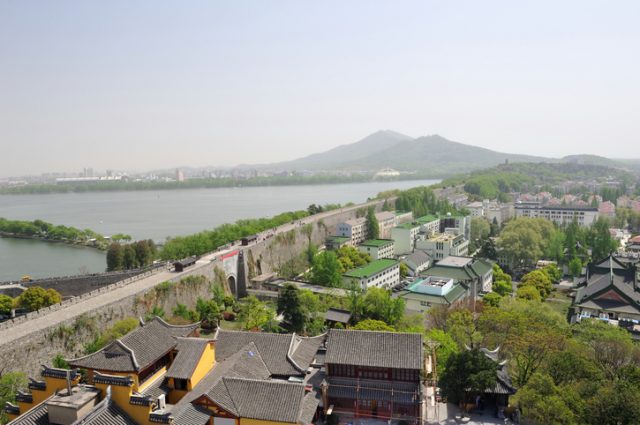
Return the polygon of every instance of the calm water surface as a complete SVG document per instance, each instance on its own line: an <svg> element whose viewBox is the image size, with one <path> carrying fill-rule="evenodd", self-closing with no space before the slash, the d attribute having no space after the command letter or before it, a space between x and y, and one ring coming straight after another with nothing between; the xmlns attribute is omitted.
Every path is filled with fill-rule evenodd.
<svg viewBox="0 0 640 425"><path fill-rule="evenodd" d="M434 184L439 180L420 180L416 181L359 183L355 184L230 188L125 192L83 193L28 195L0 195L0 217L28 220L41 219L52 223L91 229L103 234L126 233L137 239L150 238L160 242L171 236L185 235L244 218L268 217L285 211L305 209L311 204L362 202L382 191ZM16 279L25 274L40 277L76 273L81 269L93 272L103 270L105 265L104 254L98 251L33 241L0 239L0 281Z"/></svg>

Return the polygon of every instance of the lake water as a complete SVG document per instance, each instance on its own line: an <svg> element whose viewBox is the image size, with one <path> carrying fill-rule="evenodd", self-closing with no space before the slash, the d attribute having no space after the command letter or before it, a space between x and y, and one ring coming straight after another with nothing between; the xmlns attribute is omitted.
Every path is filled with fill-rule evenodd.
<svg viewBox="0 0 640 425"><path fill-rule="evenodd" d="M434 184L439 180L420 180L414 181L357 183L353 184L228 188L181 190L20 195L0 195L0 217L25 220L42 219L51 223L91 229L105 235L120 233L130 234L136 239L153 239L160 242L171 236L184 235L208 229L240 219L272 216L285 211L306 209L309 204L345 203L349 202L360 203L382 191ZM37 277L77 274L80 269L92 272L103 271L105 264L104 253L92 249L72 247L25 240L0 239L0 281L15 280L26 274Z"/></svg>

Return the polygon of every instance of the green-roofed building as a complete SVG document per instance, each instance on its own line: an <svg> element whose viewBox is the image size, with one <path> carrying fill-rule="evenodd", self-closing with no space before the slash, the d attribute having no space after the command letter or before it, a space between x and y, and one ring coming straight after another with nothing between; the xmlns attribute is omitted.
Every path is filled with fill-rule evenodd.
<svg viewBox="0 0 640 425"><path fill-rule="evenodd" d="M373 260L376 260L386 258L394 258L394 241L391 239L371 239L367 240L358 246L358 250L363 253L369 254Z"/></svg>
<svg viewBox="0 0 640 425"><path fill-rule="evenodd" d="M471 289L476 295L482 292L490 292L492 287L493 277L493 263L488 260L482 259L477 260L471 257L449 256L437 262L436 265L420 273L421 278L430 276L442 278L451 278Z"/></svg>
<svg viewBox="0 0 640 425"><path fill-rule="evenodd" d="M377 287L390 288L400 283L399 262L392 259L379 259L359 268L353 269L343 274L343 279L347 287L353 282L358 283L362 289L366 289L370 287Z"/></svg>
<svg viewBox="0 0 640 425"><path fill-rule="evenodd" d="M434 306L441 305L451 306L452 304L465 298L469 295L469 291L467 287L461 284L452 278L446 277L427 276L416 280L405 289L398 293L398 297L405 299L406 309L408 310L422 313Z"/></svg>
<svg viewBox="0 0 640 425"><path fill-rule="evenodd" d="M351 241L351 238L344 236L330 236L325 240L325 245L328 250L336 250L342 247L342 246L349 245Z"/></svg>

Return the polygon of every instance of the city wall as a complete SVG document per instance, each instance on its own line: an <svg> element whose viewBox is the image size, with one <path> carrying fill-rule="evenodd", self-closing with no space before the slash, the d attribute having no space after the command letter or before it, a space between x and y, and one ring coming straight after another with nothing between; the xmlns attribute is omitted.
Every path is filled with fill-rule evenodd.
<svg viewBox="0 0 640 425"><path fill-rule="evenodd" d="M83 345L89 342L99 333L107 329L119 320L129 317L143 317L153 306L160 306L168 315L178 302L193 308L198 297L210 297L209 283L215 279L215 267L224 270L222 261L217 258L206 264L197 264L180 275L170 279L176 285L160 285L139 291L132 295L117 299L87 314L74 313L73 306L98 295L108 293L127 285L135 285L155 273L149 271L80 295L58 304L4 323L0 324L0 340L2 340L2 332L17 323L52 314L64 317L63 321L39 331L26 331L20 337L0 346L0 361L5 371L21 371L37 379L41 363L49 365L58 353L69 359L83 355ZM283 232L247 247L241 247L244 259L237 274L239 279L238 286L250 287L249 279L263 273L276 272L287 261L301 253L308 245L308 236L301 230L303 225L284 225ZM315 244L322 244L327 236L331 235L337 223L357 216L366 206L373 205L380 210L382 200L326 213L305 219L312 226L311 239ZM206 276L207 284L187 285L176 283L187 276Z"/></svg>

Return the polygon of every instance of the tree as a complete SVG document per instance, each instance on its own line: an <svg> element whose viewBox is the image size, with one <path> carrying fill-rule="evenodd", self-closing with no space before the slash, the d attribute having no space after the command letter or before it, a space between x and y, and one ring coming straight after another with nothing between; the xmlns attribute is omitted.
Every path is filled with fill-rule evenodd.
<svg viewBox="0 0 640 425"><path fill-rule="evenodd" d="M115 271L123 269L124 253L123 247L119 243L115 242L109 246L106 257L107 265L107 271Z"/></svg>
<svg viewBox="0 0 640 425"><path fill-rule="evenodd" d="M407 265L403 262L401 262L399 266L400 277L402 281L404 279L408 276L409 272L409 269Z"/></svg>
<svg viewBox="0 0 640 425"><path fill-rule="evenodd" d="M591 237L592 257L597 260L604 258L617 249L618 242L611 236L609 229L610 225L609 220L601 216L593 224L591 230Z"/></svg>
<svg viewBox="0 0 640 425"><path fill-rule="evenodd" d="M497 364L485 356L486 355L477 349L465 350L458 353L452 353L447 361L445 369L440 378L439 384L442 390L443 395L448 397L449 401L456 403L469 400L469 395L482 394L486 388L495 387L497 376Z"/></svg>
<svg viewBox="0 0 640 425"><path fill-rule="evenodd" d="M205 300L201 298L198 298L196 304L196 310L202 323L202 328L214 329L218 326L219 320L223 317L218 304L215 300Z"/></svg>
<svg viewBox="0 0 640 425"><path fill-rule="evenodd" d="M70 367L68 363L62 354L58 353L52 360L52 365L54 368L65 369L70 369Z"/></svg>
<svg viewBox="0 0 640 425"><path fill-rule="evenodd" d="M375 207L369 207L367 214L366 224L367 230L367 234L369 239L379 239L379 224L375 214Z"/></svg>
<svg viewBox="0 0 640 425"><path fill-rule="evenodd" d="M548 274L541 270L535 270L524 275L521 280L521 286L533 286L539 291L541 299L547 298L550 294L553 288L551 279L550 279Z"/></svg>
<svg viewBox="0 0 640 425"><path fill-rule="evenodd" d="M571 410L571 406L566 403L563 396L568 389L557 387L548 375L535 374L525 386L519 389L513 401L521 410L523 416L532 423L545 424L571 425L578 424L576 414Z"/></svg>
<svg viewBox="0 0 640 425"><path fill-rule="evenodd" d="M490 224L485 218L481 217L475 217L471 219L470 228L470 252L475 252L478 248L483 246L484 242L489 236L491 232Z"/></svg>
<svg viewBox="0 0 640 425"><path fill-rule="evenodd" d="M541 269L542 272L546 274L549 279L552 283L557 283L561 280L562 276L562 273L560 269L554 264L549 264Z"/></svg>
<svg viewBox="0 0 640 425"><path fill-rule="evenodd" d="M284 321L290 325L292 331L298 333L303 331L305 323L305 315L302 309L298 288L291 284L286 284L281 291L278 297L277 308L277 312L283 315Z"/></svg>
<svg viewBox="0 0 640 425"><path fill-rule="evenodd" d="M246 330L265 330L273 327L273 322L275 318L275 311L264 303L260 301L257 297L250 295L244 299L240 307L239 319L243 324L243 328Z"/></svg>
<svg viewBox="0 0 640 425"><path fill-rule="evenodd" d="M490 292L483 297L483 302L489 305L494 307L498 307L502 298L502 296L495 292Z"/></svg>
<svg viewBox="0 0 640 425"><path fill-rule="evenodd" d="M145 315L145 320L147 321L151 320L155 317L159 317L164 319L166 314L164 310L160 307L156 305Z"/></svg>
<svg viewBox="0 0 640 425"><path fill-rule="evenodd" d="M530 301L541 302L542 300L539 290L534 287L536 286L530 285L522 285L518 287L516 294L516 298Z"/></svg>
<svg viewBox="0 0 640 425"><path fill-rule="evenodd" d="M405 307L405 301L401 298L395 298L391 297L391 292L383 288L372 287L367 290L364 297L365 315L368 318L376 320L380 320L394 327L403 316Z"/></svg>
<svg viewBox="0 0 640 425"><path fill-rule="evenodd" d="M493 281L492 290L501 296L505 296L513 292L511 276L506 273L495 263L493 266Z"/></svg>
<svg viewBox="0 0 640 425"><path fill-rule="evenodd" d="M458 346L455 341L451 336L451 335L439 329L430 329L425 335L426 340L435 342L437 343L436 354L436 359L438 375L441 375L444 371L448 360L451 355L459 352Z"/></svg>
<svg viewBox="0 0 640 425"><path fill-rule="evenodd" d="M640 394L637 387L623 380L618 381L605 383L603 388L599 388L597 396L591 398L587 404L585 417L588 418L589 423L594 425L604 424L627 425L637 424L640 417Z"/></svg>
<svg viewBox="0 0 640 425"><path fill-rule="evenodd" d="M548 248L548 243L555 231L553 225L550 221L540 218L518 217L509 221L501 232L498 244L517 266L530 266L543 257Z"/></svg>
<svg viewBox="0 0 640 425"><path fill-rule="evenodd" d="M30 311L35 311L48 306L62 302L61 301L61 297L59 293L53 289L45 290L43 287L35 286L27 289L17 298L17 305Z"/></svg>
<svg viewBox="0 0 640 425"><path fill-rule="evenodd" d="M13 308L14 302L13 298L3 294L0 294L0 314L9 314Z"/></svg>
<svg viewBox="0 0 640 425"><path fill-rule="evenodd" d="M370 319L366 319L359 322L354 326L350 329L359 330L377 331L390 332L396 332L395 328L380 320Z"/></svg>
<svg viewBox="0 0 640 425"><path fill-rule="evenodd" d="M468 347L473 348L477 346L483 338L477 327L477 324L472 312L465 308L451 312L447 321L448 332L456 342L461 349Z"/></svg>
<svg viewBox="0 0 640 425"><path fill-rule="evenodd" d="M123 268L127 270L138 268L139 266L138 260L136 256L136 251L134 247L130 244L124 246L123 251L124 251L123 256Z"/></svg>
<svg viewBox="0 0 640 425"><path fill-rule="evenodd" d="M18 372L10 372L4 373L0 376L0 405L4 407L0 411L0 423L5 423L8 419L4 410L5 402L10 402L15 403L18 390L24 389L27 387L28 381L27 377L24 373Z"/></svg>
<svg viewBox="0 0 640 425"><path fill-rule="evenodd" d="M150 264L153 260L153 256L149 247L147 240L143 240L135 243L134 248L136 256L136 261L139 266L146 266Z"/></svg>
<svg viewBox="0 0 640 425"><path fill-rule="evenodd" d="M314 257L313 268L310 277L310 281L315 284L332 287L338 287L342 286L342 276L340 272L340 264L338 261L335 253L331 251L325 251Z"/></svg>
<svg viewBox="0 0 640 425"><path fill-rule="evenodd" d="M582 262L578 257L573 257L570 261L568 265L570 275L575 278L581 276L583 267Z"/></svg>

